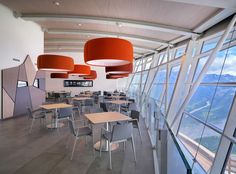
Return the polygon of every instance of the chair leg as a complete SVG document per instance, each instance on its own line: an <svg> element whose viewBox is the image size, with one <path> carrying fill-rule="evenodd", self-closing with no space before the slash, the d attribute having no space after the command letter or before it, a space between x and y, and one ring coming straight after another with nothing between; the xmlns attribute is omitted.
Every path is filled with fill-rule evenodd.
<svg viewBox="0 0 236 174"><path fill-rule="evenodd" d="M77 137L75 137L73 148L70 160L74 159L73 158L74 152L76 145L77 141Z"/></svg>
<svg viewBox="0 0 236 174"><path fill-rule="evenodd" d="M134 142L133 135L131 139L133 152L134 154L134 159L136 163L136 155Z"/></svg>
<svg viewBox="0 0 236 174"><path fill-rule="evenodd" d="M108 146L109 150L109 169L112 169L112 165L111 154L111 145L110 141Z"/></svg>
<svg viewBox="0 0 236 174"><path fill-rule="evenodd" d="M31 124L29 133L31 133L32 129L35 119L33 117Z"/></svg>
<svg viewBox="0 0 236 174"><path fill-rule="evenodd" d="M142 138L140 129L139 122L138 124L138 130L141 142L142 145Z"/></svg>
<svg viewBox="0 0 236 174"><path fill-rule="evenodd" d="M124 140L123 144L124 152L126 148L126 142Z"/></svg>

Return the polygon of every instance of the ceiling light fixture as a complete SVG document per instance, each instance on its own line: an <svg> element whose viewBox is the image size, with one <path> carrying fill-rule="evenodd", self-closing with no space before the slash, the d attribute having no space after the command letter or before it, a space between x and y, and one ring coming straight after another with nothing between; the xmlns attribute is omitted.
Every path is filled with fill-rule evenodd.
<svg viewBox="0 0 236 174"><path fill-rule="evenodd" d="M67 56L57 55L53 55L46 54L38 56L37 62L37 66L39 70L53 71L57 71L64 72L73 71L74 69L74 62L72 58Z"/></svg>
<svg viewBox="0 0 236 174"><path fill-rule="evenodd" d="M84 48L84 60L87 64L95 66L116 66L125 65L133 62L133 48L132 44L128 41L123 39L117 38L96 38L98 39L93 39L86 42Z"/></svg>
<svg viewBox="0 0 236 174"><path fill-rule="evenodd" d="M78 77L83 77L85 79L96 79L97 77L97 72L95 70L91 70L89 75L81 75Z"/></svg>
<svg viewBox="0 0 236 174"><path fill-rule="evenodd" d="M66 79L70 76L66 73L51 73L50 77L53 78L57 78Z"/></svg>
<svg viewBox="0 0 236 174"><path fill-rule="evenodd" d="M133 63L130 63L130 64L118 66L106 67L105 68L105 72L111 74L123 74L132 73L133 69Z"/></svg>
<svg viewBox="0 0 236 174"><path fill-rule="evenodd" d="M70 75L89 75L91 71L90 68L91 67L87 65L83 65L78 64L74 65L74 70L67 73Z"/></svg>

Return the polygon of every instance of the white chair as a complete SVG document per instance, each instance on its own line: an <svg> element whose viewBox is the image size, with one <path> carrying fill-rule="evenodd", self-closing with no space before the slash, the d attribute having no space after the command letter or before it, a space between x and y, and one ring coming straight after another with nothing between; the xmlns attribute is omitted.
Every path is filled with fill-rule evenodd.
<svg viewBox="0 0 236 174"><path fill-rule="evenodd" d="M136 163L136 157L134 141L133 136L133 127L132 123L123 123L125 124L120 124L114 125L112 131L110 132L102 128L101 134L100 145L100 155L101 157L102 141L102 140L106 140L108 141L109 157L109 168L112 169L111 151L111 148L112 144L120 143L123 142L125 148L125 142L129 140L131 140L133 152L134 154L134 159Z"/></svg>

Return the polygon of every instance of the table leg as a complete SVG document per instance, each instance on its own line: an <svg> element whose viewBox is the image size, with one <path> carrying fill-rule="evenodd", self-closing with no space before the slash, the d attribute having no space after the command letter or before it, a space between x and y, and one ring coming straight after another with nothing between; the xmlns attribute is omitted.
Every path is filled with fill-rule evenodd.
<svg viewBox="0 0 236 174"><path fill-rule="evenodd" d="M56 119L55 117L55 123L54 123L47 125L47 128L52 129L59 128L57 127L62 127L65 125L62 123L58 123L58 118L57 120L58 116L57 109L55 109L55 115Z"/></svg>

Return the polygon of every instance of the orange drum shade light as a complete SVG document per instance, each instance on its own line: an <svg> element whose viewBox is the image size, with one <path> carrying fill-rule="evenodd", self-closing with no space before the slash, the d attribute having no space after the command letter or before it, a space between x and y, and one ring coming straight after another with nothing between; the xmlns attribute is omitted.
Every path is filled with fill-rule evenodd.
<svg viewBox="0 0 236 174"><path fill-rule="evenodd" d="M91 79L96 79L97 77L97 72L93 70L91 70L90 74L85 76L79 76L81 77L85 77L83 78L88 80Z"/></svg>
<svg viewBox="0 0 236 174"><path fill-rule="evenodd" d="M51 55L46 54L38 56L37 63L37 65L38 69L42 70L53 71L59 71L64 72L73 71L74 69L74 62L72 58L70 57L59 55Z"/></svg>
<svg viewBox="0 0 236 174"><path fill-rule="evenodd" d="M120 77L113 77L109 74L107 74L106 77L106 79L118 79Z"/></svg>
<svg viewBox="0 0 236 174"><path fill-rule="evenodd" d="M59 78L66 79L70 76L66 73L51 73L50 77L51 75L51 78Z"/></svg>
<svg viewBox="0 0 236 174"><path fill-rule="evenodd" d="M109 67L105 67L105 72L111 74L123 74L132 73L133 69L133 63L130 63L130 64L118 66Z"/></svg>
<svg viewBox="0 0 236 174"><path fill-rule="evenodd" d="M96 38L98 39L94 39L87 41L84 47L84 60L86 64L97 66L114 66L125 65L133 62L133 48L132 44L128 41L123 39L117 38Z"/></svg>
<svg viewBox="0 0 236 174"><path fill-rule="evenodd" d="M74 65L74 70L67 73L70 75L89 75L91 70L90 71L90 66L85 65L81 65L78 64Z"/></svg>
<svg viewBox="0 0 236 174"><path fill-rule="evenodd" d="M110 74L109 73L110 77L116 78L119 78L128 77L129 74Z"/></svg>

